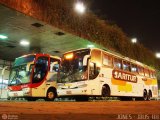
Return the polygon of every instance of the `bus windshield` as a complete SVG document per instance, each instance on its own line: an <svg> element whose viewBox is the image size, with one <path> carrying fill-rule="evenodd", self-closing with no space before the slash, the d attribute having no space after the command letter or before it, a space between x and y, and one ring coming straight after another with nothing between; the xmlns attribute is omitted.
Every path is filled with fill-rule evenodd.
<svg viewBox="0 0 160 120"><path fill-rule="evenodd" d="M10 77L9 85L19 85L27 83L29 83L30 78L29 80L30 75L29 77L30 72L28 71L26 71L26 65L20 65L22 66L17 66L12 68L11 72Z"/></svg>
<svg viewBox="0 0 160 120"><path fill-rule="evenodd" d="M16 85L25 84L30 82L30 74L31 70L27 70L27 63L34 61L35 55L30 55L26 57L21 57L16 59L11 70L10 76L9 79L9 85ZM31 66L30 69L32 68Z"/></svg>
<svg viewBox="0 0 160 120"><path fill-rule="evenodd" d="M14 67L17 66L21 65L26 64L29 62L30 62L34 61L35 57L35 55L28 55L30 56L16 58L16 59L13 65Z"/></svg>
<svg viewBox="0 0 160 120"><path fill-rule="evenodd" d="M88 75L86 74L88 74L87 71L87 66L84 66L83 63L83 59L85 55L89 55L90 54L90 50L88 49L83 49L85 50L72 51L74 52L64 54L62 58L62 66L60 72L61 70L61 78L59 82L65 83L68 82L75 82L85 80L87 80Z"/></svg>

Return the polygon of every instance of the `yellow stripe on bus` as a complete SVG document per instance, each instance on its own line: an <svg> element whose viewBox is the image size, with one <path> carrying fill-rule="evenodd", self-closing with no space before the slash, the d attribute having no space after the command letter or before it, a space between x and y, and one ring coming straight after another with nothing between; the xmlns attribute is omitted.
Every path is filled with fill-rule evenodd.
<svg viewBox="0 0 160 120"><path fill-rule="evenodd" d="M120 86L119 84L118 89L119 91L132 92L132 85L131 84L127 84L124 86Z"/></svg>
<svg viewBox="0 0 160 120"><path fill-rule="evenodd" d="M113 78L112 79L111 81L113 85L118 85L125 86L126 85L126 81L118 80L117 80Z"/></svg>
<svg viewBox="0 0 160 120"><path fill-rule="evenodd" d="M153 79L146 79L148 80L144 81L145 85L157 85L157 80Z"/></svg>

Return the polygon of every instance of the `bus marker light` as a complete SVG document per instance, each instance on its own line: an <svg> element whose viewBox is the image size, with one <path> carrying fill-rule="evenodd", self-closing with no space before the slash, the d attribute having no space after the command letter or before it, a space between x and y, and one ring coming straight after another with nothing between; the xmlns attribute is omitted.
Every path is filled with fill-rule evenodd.
<svg viewBox="0 0 160 120"><path fill-rule="evenodd" d="M72 59L74 55L72 54L74 53L69 53L65 55L65 59Z"/></svg>

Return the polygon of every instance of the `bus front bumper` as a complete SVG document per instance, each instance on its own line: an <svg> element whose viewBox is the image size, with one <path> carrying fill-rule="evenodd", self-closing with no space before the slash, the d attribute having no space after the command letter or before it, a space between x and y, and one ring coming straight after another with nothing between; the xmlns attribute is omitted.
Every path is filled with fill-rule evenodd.
<svg viewBox="0 0 160 120"><path fill-rule="evenodd" d="M24 97L31 96L30 88L25 88L20 91L8 91L8 96L11 97Z"/></svg>
<svg viewBox="0 0 160 120"><path fill-rule="evenodd" d="M68 96L81 95L89 95L89 92L88 94L89 91L88 92L86 88L80 88L78 89L73 89L75 90L71 89L59 89L57 90L58 96L59 97Z"/></svg>

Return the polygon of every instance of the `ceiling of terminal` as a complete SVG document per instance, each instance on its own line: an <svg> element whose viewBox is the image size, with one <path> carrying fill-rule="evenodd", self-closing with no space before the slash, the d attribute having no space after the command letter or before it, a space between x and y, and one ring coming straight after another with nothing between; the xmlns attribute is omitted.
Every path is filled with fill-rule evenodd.
<svg viewBox="0 0 160 120"><path fill-rule="evenodd" d="M65 52L69 50L81 48L86 48L88 44L89 45L94 44L89 41L82 38L80 38L72 34L66 32L48 24L33 18L9 8L6 7L0 4L0 33L1 37L2 35L6 37L6 38L7 39L0 37L0 59L8 60L13 61L15 58L25 54L36 52L49 53L47 54L58 55L60 56L63 52ZM23 40L28 41L30 44L27 46L22 45L19 43Z"/></svg>

